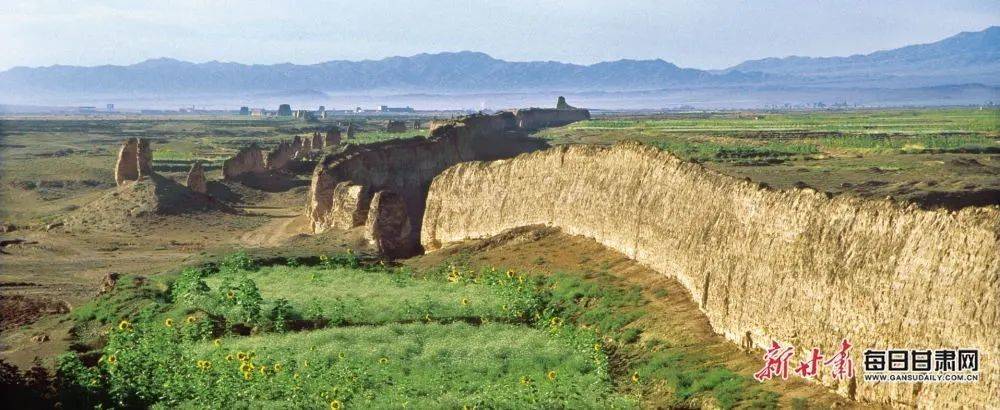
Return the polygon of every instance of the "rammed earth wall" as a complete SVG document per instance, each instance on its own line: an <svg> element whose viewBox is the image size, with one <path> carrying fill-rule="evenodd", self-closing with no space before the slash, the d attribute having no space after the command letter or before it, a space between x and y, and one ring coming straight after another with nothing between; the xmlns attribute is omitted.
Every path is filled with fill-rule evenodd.
<svg viewBox="0 0 1000 410"><path fill-rule="evenodd" d="M1000 408L1000 210L973 208L954 213L922 210L887 201L876 201L847 196L832 197L810 190L771 190L688 163L657 149L630 142L610 147L580 146L559 147L498 161L461 163L443 171L431 184L423 217L421 243L429 251L449 242L494 235L515 227L543 224L594 239L684 283L718 332L735 342L758 347L769 346L772 340L796 346L798 356L813 346L834 353L841 338L849 338L858 379L837 383L825 370L820 381L860 401L928 407ZM981 381L967 384L878 384L860 381L864 348L963 348L981 348Z"/></svg>
<svg viewBox="0 0 1000 410"><path fill-rule="evenodd" d="M399 195L405 203L411 231L405 234L406 249L419 252L420 227L428 188L434 177L449 167L461 162L505 158L549 147L545 141L527 136L526 129L520 126L517 114L508 111L493 115L472 115L453 121L433 124L429 138L420 137L347 147L343 152L327 155L314 169L306 212L314 232L319 233L331 228L344 229L363 224L373 195L380 191L389 191ZM533 111L533 123L557 124L570 118L590 117L586 110L536 110ZM569 111L586 114L565 114Z"/></svg>

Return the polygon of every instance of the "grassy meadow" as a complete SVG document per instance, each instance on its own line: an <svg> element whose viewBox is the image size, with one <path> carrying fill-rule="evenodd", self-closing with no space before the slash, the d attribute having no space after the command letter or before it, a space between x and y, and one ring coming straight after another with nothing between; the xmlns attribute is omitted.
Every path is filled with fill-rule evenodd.
<svg viewBox="0 0 1000 410"><path fill-rule="evenodd" d="M72 394L81 406L180 408L235 407L305 408L639 408L652 399L675 407L709 402L721 407L776 407L780 396L686 345L641 337L642 329L631 324L646 314L640 288L619 285L612 278L596 274L560 273L541 276L496 268L474 270L457 261L419 272L363 261L352 253L334 255L307 266L294 259L263 267L244 253L233 254L217 265L190 268L146 282L135 282L73 311L77 334L107 341L88 355L65 354L56 366L62 394Z"/></svg>

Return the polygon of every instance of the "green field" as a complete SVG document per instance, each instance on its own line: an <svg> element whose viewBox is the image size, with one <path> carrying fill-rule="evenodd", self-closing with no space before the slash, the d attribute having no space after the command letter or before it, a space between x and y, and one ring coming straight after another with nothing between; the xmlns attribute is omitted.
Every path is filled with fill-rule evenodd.
<svg viewBox="0 0 1000 410"><path fill-rule="evenodd" d="M967 151L978 152L1000 148L1000 113L996 110L965 110L901 110L813 113L745 113L679 114L663 117L641 118L599 119L572 124L566 127L542 131L539 135L560 143L589 142L608 143L624 139L634 139L660 146L686 158L707 161L727 161L727 150L758 150L761 157L771 153L776 156L850 153Z"/></svg>
<svg viewBox="0 0 1000 410"><path fill-rule="evenodd" d="M490 268L478 271L452 263L420 273L364 262L349 253L325 258L317 265L303 266L293 259L282 265L259 266L244 254L234 254L218 265L187 269L154 282L134 285L74 310L75 334L106 338L96 363L86 364L74 353L61 357L57 376L70 382L60 392L74 395L81 405L177 407L204 408L227 402L226 407L339 408L637 408L651 400L679 407L709 400L724 408L743 406L775 407L780 396L715 362L711 355L692 347L653 339L641 341L641 330L630 324L644 316L645 299L636 287L621 287L605 276L566 274L527 276L515 271Z"/></svg>
<svg viewBox="0 0 1000 410"><path fill-rule="evenodd" d="M605 117L541 131L538 135L556 144L590 143L607 144L625 140L637 140L660 148L687 160L703 163L710 168L741 178L747 178L779 188L806 186L835 194L846 193L879 198L890 196L931 208L940 206L955 209L971 205L997 204L1000 196L1000 163L996 159L1000 151L1000 109L889 109L816 112L727 112Z"/></svg>

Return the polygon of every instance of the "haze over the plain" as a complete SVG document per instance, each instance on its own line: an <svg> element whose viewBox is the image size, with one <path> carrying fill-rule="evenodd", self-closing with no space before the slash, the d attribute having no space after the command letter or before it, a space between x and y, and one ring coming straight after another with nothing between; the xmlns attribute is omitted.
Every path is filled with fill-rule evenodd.
<svg viewBox="0 0 1000 410"><path fill-rule="evenodd" d="M1000 8L992 1L963 0L944 4L936 1L832 2L761 1L667 2L540 1L472 2L446 1L333 2L189 1L149 4L119 1L71 2L13 1L0 10L0 33L6 40L0 47L0 104L41 105L101 105L114 102L120 107L175 107L182 104L221 108L288 102L298 104L415 104L419 108L503 107L536 101L517 93L538 93L541 101L550 101L553 93L592 93L574 95L574 101L606 108L649 108L674 106L729 107L829 103L891 105L980 104L996 98L1000 68L1000 27ZM775 59L787 56L852 56L839 59ZM393 56L415 56L411 58L381 60Z"/></svg>

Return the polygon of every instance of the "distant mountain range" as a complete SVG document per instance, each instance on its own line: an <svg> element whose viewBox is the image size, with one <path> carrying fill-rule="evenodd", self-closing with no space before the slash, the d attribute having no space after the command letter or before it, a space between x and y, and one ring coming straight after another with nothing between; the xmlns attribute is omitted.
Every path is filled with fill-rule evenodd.
<svg viewBox="0 0 1000 410"><path fill-rule="evenodd" d="M680 67L662 60L622 60L586 65L552 62L508 62L477 52L440 53L360 61L331 61L308 65L285 64L259 65L219 62L193 63L166 58L154 59L127 66L79 66L17 67L0 73L0 100L6 96L20 103L52 97L83 96L131 96L139 98L160 98L179 95L220 95L247 96L316 95L381 91L404 93L467 93L561 91L573 92L667 90L731 87L915 88L978 83L993 88L1000 85L1000 27L991 27L983 31L959 34L937 42L847 57L786 57L747 61L728 69L711 71Z"/></svg>
<svg viewBox="0 0 1000 410"><path fill-rule="evenodd" d="M817 58L796 56L746 61L722 72L755 72L773 75L785 75L809 80L815 83L855 83L859 80L907 86L923 86L968 83L1000 84L1000 27L995 26L979 32L964 32L934 43L909 46L862 55Z"/></svg>

